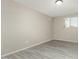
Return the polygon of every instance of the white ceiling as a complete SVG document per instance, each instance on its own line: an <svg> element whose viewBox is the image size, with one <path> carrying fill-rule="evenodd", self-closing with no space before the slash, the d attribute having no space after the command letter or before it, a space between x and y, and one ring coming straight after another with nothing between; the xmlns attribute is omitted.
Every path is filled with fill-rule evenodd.
<svg viewBox="0 0 79 59"><path fill-rule="evenodd" d="M72 15L77 14L78 10L77 12L78 8L78 7L77 3L78 5L78 0L63 0L63 4L59 6L55 4L55 1L57 0L14 0L19 3L27 6L33 9L35 9L35 10L47 15L50 16L54 17L59 16L66 16L64 15L68 16L66 15Z"/></svg>

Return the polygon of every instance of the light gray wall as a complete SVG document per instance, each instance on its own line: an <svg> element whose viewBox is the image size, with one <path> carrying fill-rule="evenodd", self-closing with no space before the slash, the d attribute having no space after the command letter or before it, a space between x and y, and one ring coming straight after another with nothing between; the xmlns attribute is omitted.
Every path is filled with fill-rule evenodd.
<svg viewBox="0 0 79 59"><path fill-rule="evenodd" d="M53 24L53 28L52 26L53 30L53 39L60 40L73 42L77 42L78 41L77 36L78 36L77 33L78 35L77 27L73 27L67 28L65 26L65 21L66 17L59 17L55 18L52 24Z"/></svg>
<svg viewBox="0 0 79 59"><path fill-rule="evenodd" d="M1 24L2 28L2 40L1 38L2 42L2 55L5 54L12 52L16 50L31 46L32 45L42 42L42 41L51 40L52 34L52 18L39 13L33 10L31 10L31 9L19 4L14 2L11 0L2 0L2 26Z"/></svg>

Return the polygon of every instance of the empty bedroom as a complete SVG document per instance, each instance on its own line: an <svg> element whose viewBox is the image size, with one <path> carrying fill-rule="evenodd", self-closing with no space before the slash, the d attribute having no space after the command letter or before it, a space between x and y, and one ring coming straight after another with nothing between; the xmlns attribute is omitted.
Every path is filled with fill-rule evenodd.
<svg viewBox="0 0 79 59"><path fill-rule="evenodd" d="M1 59L78 59L78 0L1 0Z"/></svg>

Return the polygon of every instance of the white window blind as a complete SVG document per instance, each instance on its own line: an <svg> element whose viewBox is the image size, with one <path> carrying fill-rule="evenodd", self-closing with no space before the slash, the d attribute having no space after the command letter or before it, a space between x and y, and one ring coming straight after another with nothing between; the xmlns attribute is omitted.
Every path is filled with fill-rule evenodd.
<svg viewBox="0 0 79 59"><path fill-rule="evenodd" d="M78 27L78 18L76 17L69 17L71 18L66 18L65 21L65 27L67 28L71 26L72 27Z"/></svg>

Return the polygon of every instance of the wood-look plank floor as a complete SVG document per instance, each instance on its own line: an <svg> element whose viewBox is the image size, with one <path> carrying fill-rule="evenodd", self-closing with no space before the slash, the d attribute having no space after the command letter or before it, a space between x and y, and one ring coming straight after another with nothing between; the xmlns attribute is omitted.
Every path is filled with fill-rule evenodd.
<svg viewBox="0 0 79 59"><path fill-rule="evenodd" d="M11 55L4 57L1 58L4 59L78 59L78 55L77 57L78 53L77 55L78 49L77 51L78 46L77 48L77 43L73 43L61 41L52 40L52 41L42 44L38 46L33 47L25 50Z"/></svg>

